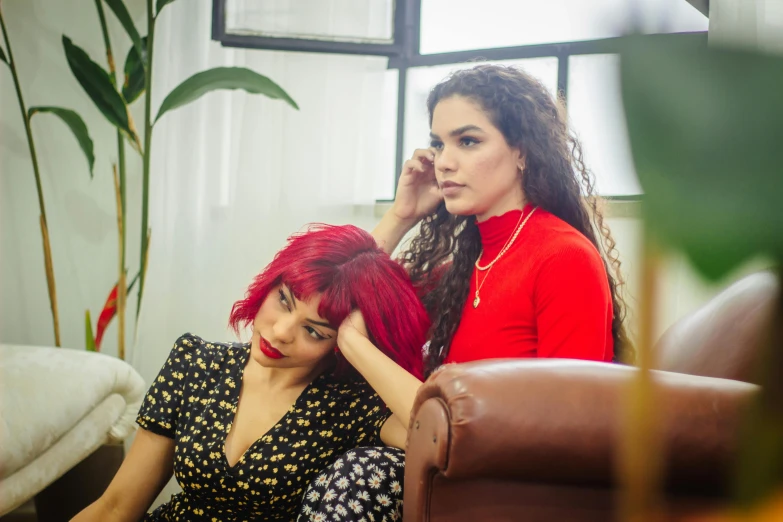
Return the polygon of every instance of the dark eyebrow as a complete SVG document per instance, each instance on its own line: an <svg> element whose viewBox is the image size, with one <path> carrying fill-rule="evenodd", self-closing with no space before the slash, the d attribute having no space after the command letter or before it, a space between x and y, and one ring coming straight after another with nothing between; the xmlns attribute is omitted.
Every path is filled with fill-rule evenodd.
<svg viewBox="0 0 783 522"><path fill-rule="evenodd" d="M308 318L309 319L306 319L309 323L327 328L336 331L338 329L328 323L316 321Z"/></svg>
<svg viewBox="0 0 783 522"><path fill-rule="evenodd" d="M283 286L284 292L288 297L295 310L297 301L292 291L287 286ZM335 331L338 331L335 327L326 322L321 322L313 320L308 318L306 321L314 325L325 327Z"/></svg>
<svg viewBox="0 0 783 522"><path fill-rule="evenodd" d="M282 286L284 293L289 300L292 304L295 310L296 308L296 303L297 301L293 294L293 292L285 285Z"/></svg>
<svg viewBox="0 0 783 522"><path fill-rule="evenodd" d="M448 134L453 137L459 136L467 132L471 131L475 131L484 132L481 128L475 125L470 124L453 130ZM430 133L430 137L433 139L439 139L439 136L431 132Z"/></svg>

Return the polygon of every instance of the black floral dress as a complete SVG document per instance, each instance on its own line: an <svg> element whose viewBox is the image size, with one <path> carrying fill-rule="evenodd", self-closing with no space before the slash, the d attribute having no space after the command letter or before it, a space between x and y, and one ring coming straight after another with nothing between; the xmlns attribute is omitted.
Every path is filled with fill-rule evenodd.
<svg viewBox="0 0 783 522"><path fill-rule="evenodd" d="M228 465L224 450L224 443L235 416L244 369L250 353L250 344L209 343L191 334L185 334L177 340L165 364L145 397L137 419L139 426L175 440L174 474L183 491L143 519L151 521L248 521L253 520L288 521L297 519L302 499L309 483L347 451L360 446L380 445L380 428L392 413L366 382L337 380L329 374L322 375L308 385L282 419L247 450L233 467Z"/></svg>

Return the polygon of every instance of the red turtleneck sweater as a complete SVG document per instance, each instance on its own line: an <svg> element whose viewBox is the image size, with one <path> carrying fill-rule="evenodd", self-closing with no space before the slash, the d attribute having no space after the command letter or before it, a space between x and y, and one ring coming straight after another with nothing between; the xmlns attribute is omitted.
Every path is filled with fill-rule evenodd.
<svg viewBox="0 0 783 522"><path fill-rule="evenodd" d="M530 218L511 247L490 271L477 271L481 286L479 307L474 309L477 269L473 269L469 294L463 310L462 317L445 362L456 363L495 358L568 358L611 362L613 355L613 341L611 330L613 311L607 275L599 252L581 233L557 217L539 208ZM512 234L520 218L520 210L515 210L478 224L484 251L479 263L484 266L494 259ZM532 208L529 204L523 212L526 217Z"/></svg>

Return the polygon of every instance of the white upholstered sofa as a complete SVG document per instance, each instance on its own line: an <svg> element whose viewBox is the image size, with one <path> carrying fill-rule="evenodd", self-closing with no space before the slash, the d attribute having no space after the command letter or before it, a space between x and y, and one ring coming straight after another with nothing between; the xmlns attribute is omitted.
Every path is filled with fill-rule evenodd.
<svg viewBox="0 0 783 522"><path fill-rule="evenodd" d="M121 442L133 432L135 416L146 389L143 379L129 364L111 356L74 349L0 344L0 516L10 512L32 498L105 444Z"/></svg>

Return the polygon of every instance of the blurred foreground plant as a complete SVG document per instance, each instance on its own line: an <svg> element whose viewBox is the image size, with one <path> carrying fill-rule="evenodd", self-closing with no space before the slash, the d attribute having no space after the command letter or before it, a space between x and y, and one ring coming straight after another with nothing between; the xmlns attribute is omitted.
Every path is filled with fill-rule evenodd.
<svg viewBox="0 0 783 522"><path fill-rule="evenodd" d="M645 194L644 213L645 242L683 251L703 276L716 281L747 259L761 255L773 258L780 281L783 277L783 150L783 58L743 50L707 47L703 40L687 35L672 35L652 43L630 36L621 57L622 93L632 151L637 172ZM737 464L735 495L737 514L714 520L772 520L755 516L778 516L774 520L783 520L780 503L783 483L783 298L779 296L758 366L761 387L741 429L741 448ZM660 448L644 439L634 438L631 425L624 443L625 483L629 486L626 518L655 520L657 480L643 477L644 473L658 474L662 457ZM632 395L637 420L643 412L655 412L648 365L641 370ZM641 342L642 359L651 357L650 343Z"/></svg>

